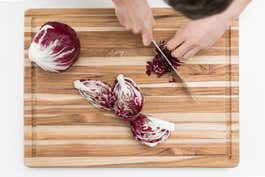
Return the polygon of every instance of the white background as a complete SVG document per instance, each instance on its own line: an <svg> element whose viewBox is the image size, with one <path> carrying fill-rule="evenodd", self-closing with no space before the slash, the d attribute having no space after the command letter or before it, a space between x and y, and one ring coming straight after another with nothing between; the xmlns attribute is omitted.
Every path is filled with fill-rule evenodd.
<svg viewBox="0 0 265 177"><path fill-rule="evenodd" d="M151 176L153 177L175 175L173 176L205 176L265 176L265 164L264 160L265 154L265 68L265 57L264 53L265 49L265 0L254 0L241 16L240 21L240 131L240 163L238 167L233 169L209 169L205 168L201 169L188 168L170 169L66 169L31 169L24 166L23 159L23 24L24 10L28 8L59 7L113 7L111 0L27 0L25 3L20 0L11 0L13 1L0 2L0 113L1 117L0 124L0 176L15 177L50 177L61 176L59 177L100 176L116 177L123 176ZM151 7L165 6L162 0L150 0Z"/></svg>

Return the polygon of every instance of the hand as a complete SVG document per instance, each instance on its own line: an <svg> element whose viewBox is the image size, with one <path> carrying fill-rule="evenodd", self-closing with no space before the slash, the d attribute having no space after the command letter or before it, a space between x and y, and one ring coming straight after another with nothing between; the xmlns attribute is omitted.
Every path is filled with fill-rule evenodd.
<svg viewBox="0 0 265 177"><path fill-rule="evenodd" d="M183 61L191 57L201 50L212 46L224 33L230 24L230 20L220 15L215 15L210 17L202 19L191 21L178 31L172 39L168 41L167 46L168 49L172 51L171 55Z"/></svg>
<svg viewBox="0 0 265 177"><path fill-rule="evenodd" d="M139 34L141 33L144 46L145 45L150 45L151 41L153 38L153 28L155 24L155 21L152 14L152 11L149 6L146 0L112 0L115 4L115 9L116 15L120 22L126 29L131 31L135 34Z"/></svg>

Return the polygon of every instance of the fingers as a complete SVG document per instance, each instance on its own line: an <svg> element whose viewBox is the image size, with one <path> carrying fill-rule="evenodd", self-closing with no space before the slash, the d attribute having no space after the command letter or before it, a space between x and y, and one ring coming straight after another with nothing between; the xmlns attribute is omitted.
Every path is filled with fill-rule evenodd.
<svg viewBox="0 0 265 177"><path fill-rule="evenodd" d="M193 44L192 43L187 41L187 42L182 43L181 45L171 52L171 55L174 57L179 58L177 59L182 60L184 55L194 48Z"/></svg>
<svg viewBox="0 0 265 177"><path fill-rule="evenodd" d="M189 51L183 56L183 60L186 60L190 58L200 51L200 48L195 48Z"/></svg>
<svg viewBox="0 0 265 177"><path fill-rule="evenodd" d="M150 20L150 22L149 24L143 23L139 23L139 21L135 21L132 19L120 16L122 17L119 17L118 15L118 18L120 22L120 24L126 28L126 30L131 31L135 34L139 34L141 33L143 43L145 46L149 46L150 45L153 38L153 27L155 24L155 23L154 19Z"/></svg>
<svg viewBox="0 0 265 177"><path fill-rule="evenodd" d="M173 50L178 47L184 42L184 37L180 34L182 33L176 33L176 34L172 39L168 41L167 46L167 47L169 50Z"/></svg>
<svg viewBox="0 0 265 177"><path fill-rule="evenodd" d="M139 34L141 33L143 44L146 46L150 45L151 41L153 38L153 24L155 24L154 20L153 22L152 20L151 24L147 25L143 24L139 24L135 22L131 22L133 21L129 19L126 19L127 24L120 23L127 29L125 30L131 31L135 34ZM120 22L122 22L121 20Z"/></svg>
<svg viewBox="0 0 265 177"><path fill-rule="evenodd" d="M149 46L150 45L153 38L153 33L152 29L151 29L147 31L143 31L142 34L142 39L144 46Z"/></svg>
<svg viewBox="0 0 265 177"><path fill-rule="evenodd" d="M136 25L135 24L132 28L132 32L135 34L139 34L141 31L140 27L139 27Z"/></svg>
<svg viewBox="0 0 265 177"><path fill-rule="evenodd" d="M144 46L148 46L150 45L153 38L153 28L155 24L155 22L153 18L149 20L150 21L144 22L142 23L140 31L142 37L142 41Z"/></svg>

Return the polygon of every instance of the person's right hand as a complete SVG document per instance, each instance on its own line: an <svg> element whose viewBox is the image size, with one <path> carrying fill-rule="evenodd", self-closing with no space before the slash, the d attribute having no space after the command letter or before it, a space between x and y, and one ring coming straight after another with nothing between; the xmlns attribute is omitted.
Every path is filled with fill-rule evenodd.
<svg viewBox="0 0 265 177"><path fill-rule="evenodd" d="M151 41L153 38L153 28L155 24L155 21L152 14L152 11L149 6L146 0L113 0L113 1L115 5L115 9L116 15L119 20L120 24L123 25L126 29L131 31L135 34L141 34L142 36L143 43L145 46L150 45Z"/></svg>

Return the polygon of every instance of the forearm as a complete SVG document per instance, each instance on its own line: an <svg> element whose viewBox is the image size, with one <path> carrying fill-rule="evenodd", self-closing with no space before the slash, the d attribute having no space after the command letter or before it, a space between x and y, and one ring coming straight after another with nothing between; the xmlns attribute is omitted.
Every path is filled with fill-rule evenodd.
<svg viewBox="0 0 265 177"><path fill-rule="evenodd" d="M252 0L233 0L233 1L230 5L225 11L220 14L219 15L223 17L224 18L225 18L230 22L231 22L237 19L243 11L251 1Z"/></svg>

